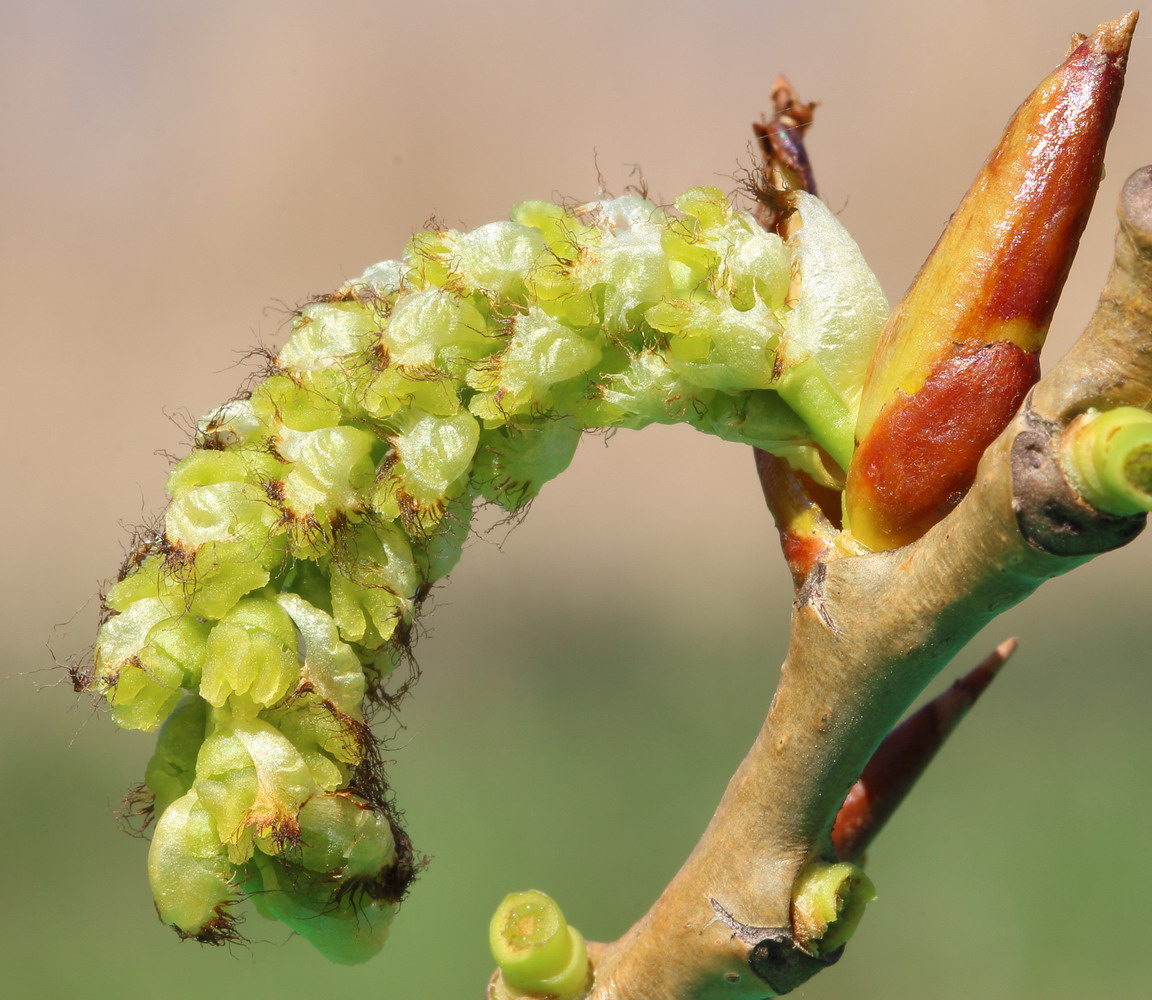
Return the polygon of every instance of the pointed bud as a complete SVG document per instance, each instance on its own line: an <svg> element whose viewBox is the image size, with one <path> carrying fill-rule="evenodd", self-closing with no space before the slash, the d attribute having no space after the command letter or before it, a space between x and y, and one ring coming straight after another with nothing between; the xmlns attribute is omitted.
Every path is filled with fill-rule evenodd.
<svg viewBox="0 0 1152 1000"><path fill-rule="evenodd" d="M1127 54L1136 19L1135 13L1103 26L1074 47L1062 65L1038 87L1017 112L912 285L884 328L865 383L857 429L858 445L848 477L846 504L851 532L875 549L896 547L918 538L952 509L971 485L981 454L1007 424L1039 373L1037 357L1102 177L1104 150L1122 88Z"/></svg>
<svg viewBox="0 0 1152 1000"><path fill-rule="evenodd" d="M874 753L860 778L850 790L836 818L832 833L833 843L839 856L846 860L858 860L905 798L946 740L1016 649L1016 639L1009 639L1002 643L974 669L891 731Z"/></svg>

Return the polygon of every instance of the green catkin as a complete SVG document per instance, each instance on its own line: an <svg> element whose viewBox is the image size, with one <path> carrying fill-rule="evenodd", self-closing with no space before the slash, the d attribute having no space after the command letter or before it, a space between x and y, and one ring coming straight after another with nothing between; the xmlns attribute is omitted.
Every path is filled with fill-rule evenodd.
<svg viewBox="0 0 1152 1000"><path fill-rule="evenodd" d="M443 229L413 236L404 259L377 264L329 298L303 307L264 381L200 421L195 450L171 470L163 527L137 547L104 600L109 615L98 636L92 682L120 727L161 732L145 776L156 822L148 870L160 917L182 934L210 942L233 939L233 905L249 894L260 912L293 928L336 962L361 962L379 950L417 864L397 823L365 714L401 660L423 595L458 561L477 500L517 512L570 463L583 431L684 422L713 436L770 450L821 482L839 486L865 366L888 309L855 245L819 200L799 196L799 234L789 245L734 208L716 188L690 190L668 211L634 195L571 209L537 200L516 206L508 220L463 233Z"/></svg>

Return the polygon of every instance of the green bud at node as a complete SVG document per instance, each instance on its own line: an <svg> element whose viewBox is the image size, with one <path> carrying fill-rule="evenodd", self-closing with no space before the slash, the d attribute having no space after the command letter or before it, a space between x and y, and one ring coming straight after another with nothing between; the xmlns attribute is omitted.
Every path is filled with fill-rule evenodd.
<svg viewBox="0 0 1152 1000"><path fill-rule="evenodd" d="M581 934L569 926L556 902L542 892L532 890L508 895L496 910L490 925L490 946L506 986L522 995L555 997L559 1000L582 995L588 985L589 967L585 942Z"/></svg>
<svg viewBox="0 0 1152 1000"><path fill-rule="evenodd" d="M804 950L816 956L824 956L840 948L854 933L867 903L877 898L874 885L860 867L846 862L837 863L813 862L802 871L793 889L792 906L792 931L797 944Z"/></svg>
<svg viewBox="0 0 1152 1000"><path fill-rule="evenodd" d="M1152 511L1152 413L1133 407L1122 407L1102 412L1090 409L1070 425L1061 443L1061 457L1064 470L1071 483L1092 506L1106 513L1123 516Z"/></svg>

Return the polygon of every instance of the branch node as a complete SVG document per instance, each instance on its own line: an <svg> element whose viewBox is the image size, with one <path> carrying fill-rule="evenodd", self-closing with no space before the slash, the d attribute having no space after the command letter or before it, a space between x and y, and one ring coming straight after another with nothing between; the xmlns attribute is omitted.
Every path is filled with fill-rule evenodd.
<svg viewBox="0 0 1152 1000"><path fill-rule="evenodd" d="M1090 556L1124 546L1144 529L1146 513L1117 516L1093 507L1069 481L1064 472L1059 443L1063 438L1057 425L1043 418L1031 408L1029 399L1021 412L1023 428L1013 441L1011 453L1014 503L1017 523L1024 538L1034 547L1052 555L1074 557Z"/></svg>
<svg viewBox="0 0 1152 1000"><path fill-rule="evenodd" d="M710 897L709 902L720 921L731 929L734 937L750 946L748 963L753 972L771 988L775 995L783 995L797 988L817 973L838 961L844 950L842 945L824 955L813 955L801 949L795 940L790 927L761 927L745 924L732 915L717 899Z"/></svg>

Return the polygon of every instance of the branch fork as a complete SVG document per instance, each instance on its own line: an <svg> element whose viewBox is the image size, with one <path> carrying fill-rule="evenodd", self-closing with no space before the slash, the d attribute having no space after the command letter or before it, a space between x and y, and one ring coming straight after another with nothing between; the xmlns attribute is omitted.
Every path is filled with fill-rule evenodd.
<svg viewBox="0 0 1152 1000"><path fill-rule="evenodd" d="M1072 351L1032 387L974 464L962 500L935 504L935 520L908 528L848 503L850 527L868 520L865 539L845 531L835 496L790 470L779 459L757 452L757 467L796 585L789 650L767 718L696 847L648 913L616 942L588 946L593 977L579 996L588 1000L754 1000L787 992L836 960L871 887L855 864L944 740L1016 647L1009 640L952 688L896 729L898 721L922 690L990 619L1025 598L1043 582L1131 540L1142 530L1152 499L1152 216L1152 166L1134 173L1123 189L1114 265L1091 322ZM1136 15L1129 15L1075 44L1067 65L1093 66L1104 123L1076 170L1097 174ZM1081 203L1061 238L1042 232L1050 275L1033 306L1015 301L1016 316L1034 319L1028 328L1009 322L1009 342L1028 333L1027 351L1036 350L1088 209ZM777 90L777 110L791 130L759 125L770 174L799 185L811 171L798 138L812 111L789 91ZM887 396L905 406L926 382L905 366L903 380ZM893 314L896 324L915 325L918 284ZM873 394L865 436L884 419L884 401ZM977 217L998 197L981 187L985 201L964 204ZM1003 322L984 338L980 343L1005 343ZM962 256L948 230L939 246ZM782 218L774 202L764 217L773 225ZM1029 121L1027 104L1013 122Z"/></svg>

